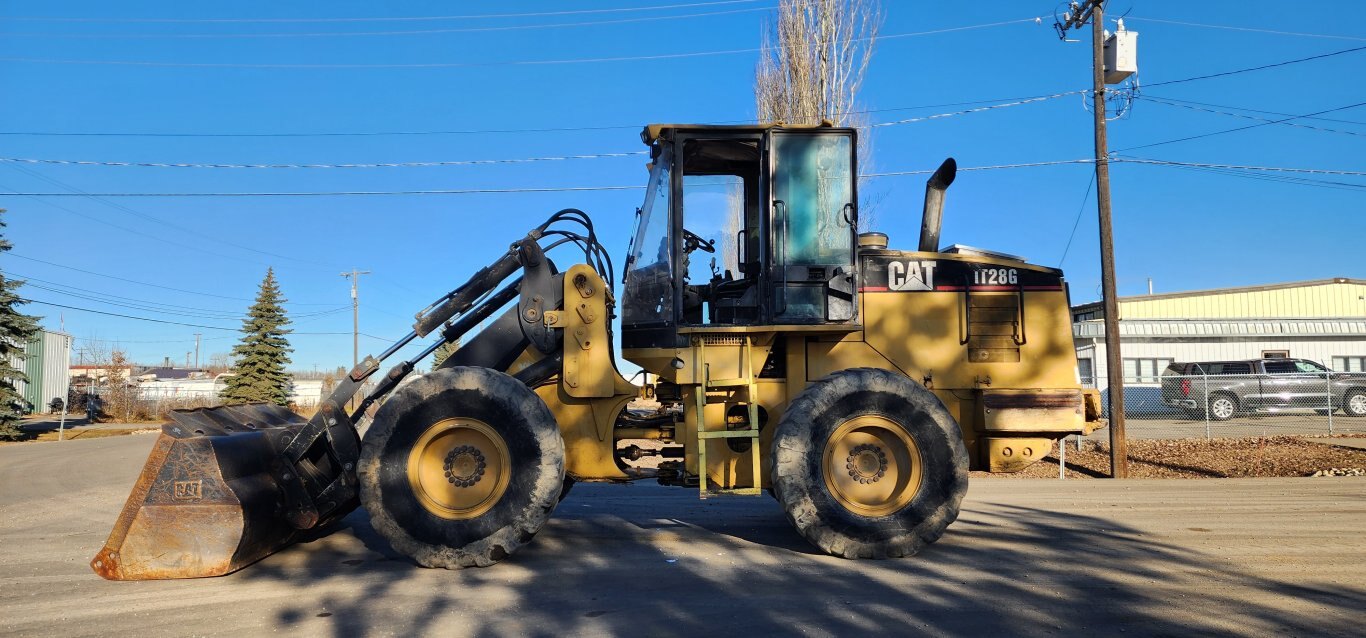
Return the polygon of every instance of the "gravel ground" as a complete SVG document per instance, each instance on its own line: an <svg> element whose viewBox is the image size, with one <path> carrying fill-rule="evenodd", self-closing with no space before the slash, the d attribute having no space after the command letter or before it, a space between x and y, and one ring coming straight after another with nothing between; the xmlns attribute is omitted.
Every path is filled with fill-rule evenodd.
<svg viewBox="0 0 1366 638"><path fill-rule="evenodd" d="M1305 477L1324 470L1341 469L1366 469L1366 450L1307 442L1306 438L1329 440L1336 437L1276 437L1209 439L1129 440L1130 478ZM1071 441L1066 452L1066 478L1093 478L1109 476L1109 445L1093 441L1084 441L1080 453ZM972 473L972 478L1056 478L1058 474L1058 452L1055 445L1053 452L1043 460L1018 473L1008 474Z"/></svg>

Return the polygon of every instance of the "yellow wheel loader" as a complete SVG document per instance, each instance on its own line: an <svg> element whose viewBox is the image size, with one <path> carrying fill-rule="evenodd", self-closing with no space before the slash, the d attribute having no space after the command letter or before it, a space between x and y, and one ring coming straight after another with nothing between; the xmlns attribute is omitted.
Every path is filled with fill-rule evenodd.
<svg viewBox="0 0 1366 638"><path fill-rule="evenodd" d="M213 576L235 571L363 506L375 527L395 548L429 567L490 566L532 540L573 483L647 480L697 490L700 496L772 494L799 533L824 552L853 559L908 556L936 540L957 517L971 469L1014 472L1047 455L1056 439L1100 427L1098 394L1080 387L1072 344L1067 289L1061 272L1006 255L957 245L940 250L938 228L944 193L955 173L951 159L929 180L918 249L890 249L885 234L859 233L855 130L831 127L652 125L641 134L651 153L649 182L620 280L587 215L573 209L556 213L462 285L419 312L411 334L355 367L308 420L272 405L227 406L176 412L161 434L105 547L91 564L105 578L126 580ZM460 340L461 346L435 371L401 384L436 347ZM381 361L429 334L438 337L421 353L380 375ZM628 382L616 369L618 338L622 357L647 372L643 388ZM548 256L568 253L580 262L563 269ZM378 407L361 437L356 425L373 405ZM348 413L347 403L364 389L363 399Z"/></svg>

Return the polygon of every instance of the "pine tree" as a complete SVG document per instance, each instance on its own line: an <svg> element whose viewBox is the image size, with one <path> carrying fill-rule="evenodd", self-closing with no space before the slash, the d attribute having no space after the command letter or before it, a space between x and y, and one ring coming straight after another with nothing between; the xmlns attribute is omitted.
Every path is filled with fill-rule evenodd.
<svg viewBox="0 0 1366 638"><path fill-rule="evenodd" d="M292 351L285 336L291 331L284 327L290 323L283 305L283 299L272 269L268 269L254 303L249 309L242 328L244 335L240 343L232 351L235 361L232 376L228 377L221 398L227 403L268 402L283 406L288 404L290 379L284 368L290 361L288 354Z"/></svg>
<svg viewBox="0 0 1366 638"><path fill-rule="evenodd" d="M28 403L18 391L17 383L29 381L24 372L15 366L23 360L25 347L38 331L37 318L17 312L15 307L26 302L19 297L16 291L24 283L20 280L9 279L0 271L0 438L11 439L21 436L17 421L27 412ZM2 217L5 209L0 209L0 252L9 251L13 246L2 235L6 225Z"/></svg>
<svg viewBox="0 0 1366 638"><path fill-rule="evenodd" d="M453 341L455 342L444 343L436 349L433 353L432 371L436 371L446 359L460 347L460 340Z"/></svg>

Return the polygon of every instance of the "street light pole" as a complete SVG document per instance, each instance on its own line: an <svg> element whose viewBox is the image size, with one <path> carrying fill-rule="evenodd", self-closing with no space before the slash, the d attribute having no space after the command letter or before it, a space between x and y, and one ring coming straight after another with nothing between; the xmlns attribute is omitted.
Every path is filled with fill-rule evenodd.
<svg viewBox="0 0 1366 638"><path fill-rule="evenodd" d="M358 341L358 282L361 275L370 274L370 271L359 271L355 269L349 272L344 272L339 275L350 279L351 287L350 293L353 307L353 369L358 363L358 354L359 350Z"/></svg>

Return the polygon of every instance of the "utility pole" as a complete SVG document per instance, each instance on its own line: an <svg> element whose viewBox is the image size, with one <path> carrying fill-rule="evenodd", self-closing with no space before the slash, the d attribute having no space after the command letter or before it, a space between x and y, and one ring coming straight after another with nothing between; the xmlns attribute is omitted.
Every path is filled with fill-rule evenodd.
<svg viewBox="0 0 1366 638"><path fill-rule="evenodd" d="M371 274L370 271L359 271L354 269L349 272L344 272L339 275L349 278L351 283L351 288L350 292L353 306L353 370L358 364L358 354L359 350L358 341L358 282L361 275Z"/></svg>
<svg viewBox="0 0 1366 638"><path fill-rule="evenodd" d="M1102 276L1102 287L1107 369L1107 390L1109 394L1109 426L1111 478L1128 478L1127 440L1125 432L1122 359L1120 346L1119 317L1115 277L1105 104L1105 78L1103 8L1104 0L1086 0L1071 4L1063 22L1054 25L1063 39L1068 29L1083 27L1089 20L1092 27L1094 144Z"/></svg>
<svg viewBox="0 0 1366 638"><path fill-rule="evenodd" d="M202 333L194 333L195 339L194 364L194 368L198 370L200 360L199 356L200 350L200 344Z"/></svg>

